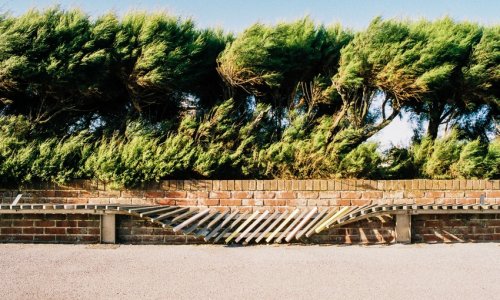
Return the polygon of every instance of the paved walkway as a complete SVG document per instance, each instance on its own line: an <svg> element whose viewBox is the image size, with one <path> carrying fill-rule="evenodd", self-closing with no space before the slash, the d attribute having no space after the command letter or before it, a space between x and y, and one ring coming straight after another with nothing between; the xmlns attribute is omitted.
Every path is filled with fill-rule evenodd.
<svg viewBox="0 0 500 300"><path fill-rule="evenodd" d="M360 246L267 246L243 247L203 246L183 246L27 245L0 244L1 267L0 272L2 299L208 299L340 299L500 299L500 243L487 244Z"/></svg>

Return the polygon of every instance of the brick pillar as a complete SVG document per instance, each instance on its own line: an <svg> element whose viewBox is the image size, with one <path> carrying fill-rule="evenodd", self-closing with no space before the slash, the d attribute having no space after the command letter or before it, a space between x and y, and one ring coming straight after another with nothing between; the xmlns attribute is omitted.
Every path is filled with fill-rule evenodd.
<svg viewBox="0 0 500 300"><path fill-rule="evenodd" d="M109 243L113 244L116 243L116 216L113 214L105 214L101 216L101 243Z"/></svg>
<svg viewBox="0 0 500 300"><path fill-rule="evenodd" d="M396 242L399 243L411 243L411 216L408 214L396 214Z"/></svg>

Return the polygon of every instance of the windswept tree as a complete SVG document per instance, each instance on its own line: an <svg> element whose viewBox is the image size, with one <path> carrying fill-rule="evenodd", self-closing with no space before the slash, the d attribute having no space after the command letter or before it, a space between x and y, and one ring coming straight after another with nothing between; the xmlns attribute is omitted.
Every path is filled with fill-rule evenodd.
<svg viewBox="0 0 500 300"><path fill-rule="evenodd" d="M270 104L273 109L275 119L279 128L283 115L283 110L291 107L297 99L297 93L311 97L313 84L318 77L330 77L336 72L341 48L349 42L351 35L337 26L329 28L315 25L308 17L291 23L280 23L274 26L270 26L258 23L253 25L236 38L224 51L220 57L218 70L232 90L229 96L233 95L234 91L239 88L254 96L258 103Z"/></svg>
<svg viewBox="0 0 500 300"><path fill-rule="evenodd" d="M103 100L104 88L108 69L107 65L111 57L103 45L107 43L106 37L98 37L99 41L92 41L96 34L100 36L100 32L92 32L92 25L87 15L77 10L63 11L56 8L43 11L32 10L19 17L7 17L0 25L0 96L3 113L12 113L26 115L33 124L44 124L57 121L66 123L84 114L87 109L97 106L99 101Z"/></svg>
<svg viewBox="0 0 500 300"><path fill-rule="evenodd" d="M126 16L122 22L115 43L121 67L120 75L126 87L133 110L140 115L154 119L172 117L177 117L179 111L182 106L190 105L188 101L198 97L207 103L206 96L221 97L222 91L221 83L216 72L216 58L223 49L227 38L222 32L207 30L199 31L191 20L184 20L162 13L150 15L143 13L133 13Z"/></svg>
<svg viewBox="0 0 500 300"><path fill-rule="evenodd" d="M377 17L366 30L358 33L352 41L342 50L339 71L333 78L333 86L341 96L342 104L337 111L334 111L334 120L331 127L330 140L332 140L339 131L347 127L352 127L360 132L359 143L365 140L385 127L400 113L402 108L409 103L418 101L426 91L428 87L418 78L421 74L417 65L420 58L419 52L422 44L421 38L413 34L408 23L394 20L385 21ZM379 107L373 106L380 103Z"/></svg>
<svg viewBox="0 0 500 300"><path fill-rule="evenodd" d="M477 77L479 69L487 74L491 66L491 53L481 53L481 47L488 47L488 36L483 42L483 46L477 47L482 39L484 29L476 24L464 22L455 22L448 17L434 22L424 21L412 24L412 31L422 39L422 44L418 52L417 69L421 72L419 80L428 89L418 102L414 102L409 106L418 114L421 119L428 121L427 133L433 140L437 137L440 126L444 124L452 124L461 118L473 115L479 112L486 99L484 93L484 89L491 89L490 79L483 75Z"/></svg>

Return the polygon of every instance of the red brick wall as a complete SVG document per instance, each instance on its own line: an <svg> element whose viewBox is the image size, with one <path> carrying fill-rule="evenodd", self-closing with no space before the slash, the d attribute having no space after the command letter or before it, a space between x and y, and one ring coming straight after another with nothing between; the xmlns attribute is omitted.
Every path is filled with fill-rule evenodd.
<svg viewBox="0 0 500 300"><path fill-rule="evenodd" d="M329 244L386 244L395 242L395 223L394 219L385 217L381 219L376 219L364 220L345 225L339 228L332 228L324 231L316 235L311 236L308 240L313 243L322 244L324 243Z"/></svg>
<svg viewBox="0 0 500 300"><path fill-rule="evenodd" d="M500 241L500 214L452 214L448 215L416 215L412 216L412 242L439 243L444 242L448 243L459 242L473 242Z"/></svg>
<svg viewBox="0 0 500 300"><path fill-rule="evenodd" d="M164 228L159 224L148 222L142 219L136 217L124 215L116 215L117 238L117 242L125 244L199 244L204 243L204 240L191 235L175 234L171 228Z"/></svg>
<svg viewBox="0 0 500 300"><path fill-rule="evenodd" d="M38 243L98 243L100 240L100 219L99 215L79 214L0 214L0 242L15 242Z"/></svg>
<svg viewBox="0 0 500 300"><path fill-rule="evenodd" d="M0 216L0 242L51 243L98 243L100 239L100 216L84 214L5 214ZM447 242L473 242L500 241L500 214L457 214L453 215L420 215L412 216L412 242L436 243ZM386 244L395 242L395 220L384 216L382 219L376 218L348 224L340 228L332 228L302 240L307 243L324 244ZM176 234L169 228L163 228L159 225L151 223L135 217L123 215L116 215L117 242L127 244L204 244L203 239L190 235Z"/></svg>
<svg viewBox="0 0 500 300"><path fill-rule="evenodd" d="M218 207L237 206L242 210L282 209L287 206L317 206L321 207L334 206L376 204L426 204L430 203L443 204L477 204L482 194L486 204L500 204L500 180L388 180L384 181L364 180L188 180L182 181L169 180L158 183L149 184L140 189L128 190L111 190L104 184L92 181L76 181L63 187L52 184L34 184L16 189L0 189L1 203L11 203L18 193L24 193L21 203L75 203L106 204L110 203L133 204L151 204Z"/></svg>

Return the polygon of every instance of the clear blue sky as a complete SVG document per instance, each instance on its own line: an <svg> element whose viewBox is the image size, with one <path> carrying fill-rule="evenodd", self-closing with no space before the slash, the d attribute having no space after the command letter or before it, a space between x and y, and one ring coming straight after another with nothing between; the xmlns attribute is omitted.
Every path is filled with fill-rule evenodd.
<svg viewBox="0 0 500 300"><path fill-rule="evenodd" d="M499 24L500 17L500 0L352 0L227 0L97 0L69 0L65 1L43 0L0 0L0 12L8 11L16 15L21 14L31 8L44 8L59 4L64 8L80 8L93 16L97 16L106 12L113 11L121 15L131 10L143 10L150 11L165 10L177 15L193 18L200 27L221 27L229 31L239 32L255 22L274 23L278 21L296 19L309 14L316 21L328 24L338 22L345 26L355 29L362 29L376 16L381 16L385 18L405 18L416 19L420 18L435 19L445 16L449 16L457 20L462 20L472 21L487 25ZM404 115L401 119L397 119L371 139L381 142L383 149L391 144L407 145L412 134L412 124L408 121L408 116Z"/></svg>
<svg viewBox="0 0 500 300"><path fill-rule="evenodd" d="M130 10L167 10L179 15L192 17L200 27L209 27L220 26L228 30L237 32L257 21L271 23L282 20L290 20L309 15L317 21L325 23L339 22L346 26L357 29L364 28L373 17L380 15L384 17L425 18L433 19L448 15L458 20L470 20L485 24L498 23L500 11L500 0L415 0L411 1L401 0L275 0L131 0L68 0L64 1L44 0L0 0L0 10L20 14L33 7L42 8L58 4L65 8L78 7L92 15L98 15L111 10L121 14Z"/></svg>

